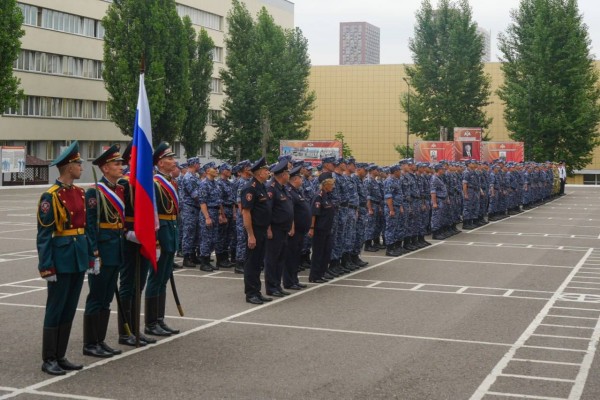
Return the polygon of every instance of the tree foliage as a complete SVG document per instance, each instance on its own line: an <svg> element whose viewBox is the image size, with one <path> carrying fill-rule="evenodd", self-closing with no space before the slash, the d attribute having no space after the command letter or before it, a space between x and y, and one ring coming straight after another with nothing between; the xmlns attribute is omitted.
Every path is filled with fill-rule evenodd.
<svg viewBox="0 0 600 400"><path fill-rule="evenodd" d="M264 7L259 12L255 22L244 4L237 0L233 0L233 6L227 17L229 31L225 41L228 50L226 59L227 69L220 71L227 97L222 107L224 114L218 125L217 133L213 142L213 154L222 159L238 160L246 158L254 159L262 155L271 160L275 159L279 150L279 139L307 139L308 133L308 123L315 99L314 93L308 90L308 79L310 72L310 62L307 52L307 42L299 29L285 30L277 25Z"/></svg>
<svg viewBox="0 0 600 400"><path fill-rule="evenodd" d="M404 68L414 93L410 93L410 128L412 132L425 139L436 140L440 127L448 127L450 141L453 137L453 128L463 126L488 127L491 121L482 109L489 104L490 88L490 77L483 72L484 64L481 59L484 49L483 40L472 17L472 12L467 0L452 1L448 0L439 0L435 11L429 0L424 0L416 16L417 20L414 31L414 37L408 42L415 65ZM400 99L402 108L408 113L408 92Z"/></svg>
<svg viewBox="0 0 600 400"><path fill-rule="evenodd" d="M497 93L506 104L504 116L512 139L525 142L526 158L539 161L565 159L570 169L581 169L591 161L593 148L599 144L597 128L600 118L598 74L590 52L590 39L575 0L522 0L518 9L512 11L512 23L499 38L499 47L504 61L502 68L506 80Z"/></svg>
<svg viewBox="0 0 600 400"><path fill-rule="evenodd" d="M181 141L188 157L197 155L201 146L206 142L206 126L209 109L209 105L213 67L213 60L214 42L205 30L201 29L196 40L196 32L192 26L191 21L186 15L183 20L188 42L189 68L190 74L190 98L186 108L187 114L181 134Z"/></svg>
<svg viewBox="0 0 600 400"><path fill-rule="evenodd" d="M23 16L15 0L3 0L0 4L0 113L8 107L16 107L19 99L23 93L19 88L20 80L13 76L13 62L18 57L21 45L20 38L24 35L24 31L21 27L23 20Z"/></svg>
<svg viewBox="0 0 600 400"><path fill-rule="evenodd" d="M395 151L398 152L401 158L414 158L414 148L410 146L404 145L396 145L395 147Z"/></svg>
<svg viewBox="0 0 600 400"><path fill-rule="evenodd" d="M104 46L104 67L103 76L106 88L109 94L108 109L111 120L119 127L123 134L132 136L138 95L140 65L143 58L145 67L145 82L150 108L154 145L163 140L172 141L179 137L186 115L186 106L190 97L189 78L188 39L182 21L177 14L175 0L114 0L102 22L105 29Z"/></svg>
<svg viewBox="0 0 600 400"><path fill-rule="evenodd" d="M346 142L344 134L340 131L341 132L337 132L334 136L334 140L338 141L342 143L342 155L344 158L348 158L353 157L353 153L351 148L347 141Z"/></svg>

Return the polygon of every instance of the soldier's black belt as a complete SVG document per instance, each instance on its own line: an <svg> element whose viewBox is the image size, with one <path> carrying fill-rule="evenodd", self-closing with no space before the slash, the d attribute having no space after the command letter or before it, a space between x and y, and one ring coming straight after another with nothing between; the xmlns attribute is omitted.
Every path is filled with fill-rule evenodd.
<svg viewBox="0 0 600 400"><path fill-rule="evenodd" d="M360 202L359 207L364 208L367 206L367 203L361 203Z"/></svg>
<svg viewBox="0 0 600 400"><path fill-rule="evenodd" d="M358 209L358 206L356 205L349 205L347 206L351 209L356 210Z"/></svg>
<svg viewBox="0 0 600 400"><path fill-rule="evenodd" d="M442 200L446 199L446 197L437 196L437 198Z"/></svg>
<svg viewBox="0 0 600 400"><path fill-rule="evenodd" d="M342 202L344 203L340 203L340 207L346 207L348 206L348 202Z"/></svg>
<svg viewBox="0 0 600 400"><path fill-rule="evenodd" d="M380 205L381 203L382 202L378 201L371 200L372 205L373 204Z"/></svg>
<svg viewBox="0 0 600 400"><path fill-rule="evenodd" d="M220 206L207 206L208 209L220 209Z"/></svg>
<svg viewBox="0 0 600 400"><path fill-rule="evenodd" d="M234 203L227 203L223 204L225 207L230 207L234 205Z"/></svg>

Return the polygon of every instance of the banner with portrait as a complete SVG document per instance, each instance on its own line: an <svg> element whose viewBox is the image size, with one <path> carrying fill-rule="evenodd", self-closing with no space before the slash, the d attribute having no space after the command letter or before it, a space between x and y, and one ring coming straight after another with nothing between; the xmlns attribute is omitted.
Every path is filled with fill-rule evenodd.
<svg viewBox="0 0 600 400"><path fill-rule="evenodd" d="M414 143L414 157L415 161L420 162L436 163L443 160L450 161L455 161L455 150L453 142L445 141L418 141Z"/></svg>
<svg viewBox="0 0 600 400"><path fill-rule="evenodd" d="M492 162L496 159L503 158L508 162L524 162L524 142L482 142L482 161Z"/></svg>

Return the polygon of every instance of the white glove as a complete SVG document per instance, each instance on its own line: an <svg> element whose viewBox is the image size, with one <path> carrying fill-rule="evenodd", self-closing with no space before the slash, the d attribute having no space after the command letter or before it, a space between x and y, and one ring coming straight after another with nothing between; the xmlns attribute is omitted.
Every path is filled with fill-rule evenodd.
<svg viewBox="0 0 600 400"><path fill-rule="evenodd" d="M44 279L48 282L57 282L57 276L55 275L50 275L43 278Z"/></svg>
<svg viewBox="0 0 600 400"><path fill-rule="evenodd" d="M97 257L94 259L94 263L92 268L91 266L87 271L88 274L91 275L98 275L100 272L100 259L101 258Z"/></svg>
<svg viewBox="0 0 600 400"><path fill-rule="evenodd" d="M161 254L161 250L160 247L157 247L156 250L156 257L157 261L159 259Z"/></svg>
<svg viewBox="0 0 600 400"><path fill-rule="evenodd" d="M135 243L140 244L140 243L136 236L134 231L127 231L126 234L126 239L130 241Z"/></svg>

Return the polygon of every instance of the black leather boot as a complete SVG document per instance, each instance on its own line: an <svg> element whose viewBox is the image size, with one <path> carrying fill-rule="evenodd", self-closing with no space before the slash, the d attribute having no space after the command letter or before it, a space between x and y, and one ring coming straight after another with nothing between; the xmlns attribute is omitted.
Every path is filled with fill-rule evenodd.
<svg viewBox="0 0 600 400"><path fill-rule="evenodd" d="M183 267L186 268L195 268L197 265L194 261L192 257L189 255L184 255L183 263Z"/></svg>
<svg viewBox="0 0 600 400"><path fill-rule="evenodd" d="M57 351L59 328L50 328L44 327L43 332L42 357L43 363L40 369L44 372L51 375L65 375L66 371L59 366L57 359Z"/></svg>
<svg viewBox="0 0 600 400"><path fill-rule="evenodd" d="M105 342L108 325L110 318L110 309L108 310L104 310L100 311L99 315L98 338L98 344L101 348L110 353L114 355L118 355L122 353L122 350L114 349L112 348Z"/></svg>
<svg viewBox="0 0 600 400"><path fill-rule="evenodd" d="M136 306L136 300L135 295L132 299L131 310L131 318L130 323L131 331L134 336L139 335L140 341L140 346L147 344L153 344L157 342L157 340L153 338L145 336L140 330L140 328L137 323L140 322L136 316L136 313L138 313ZM143 345L142 342L146 342Z"/></svg>
<svg viewBox="0 0 600 400"><path fill-rule="evenodd" d="M66 352L71 332L72 322L60 324L58 330L57 353L57 361L59 366L64 370L81 370L83 367L83 365L71 363L66 357Z"/></svg>
<svg viewBox="0 0 600 400"><path fill-rule="evenodd" d="M432 232L432 239L435 240L441 240L445 239L445 237L441 235L440 235L438 230Z"/></svg>
<svg viewBox="0 0 600 400"><path fill-rule="evenodd" d="M227 253L220 253L222 254L217 254L217 267L222 268L230 268L234 266L234 264L229 261L227 257Z"/></svg>
<svg viewBox="0 0 600 400"><path fill-rule="evenodd" d="M159 325L158 320L158 315L159 297L145 298L145 326L144 333L156 336L171 336L171 333L165 330Z"/></svg>
<svg viewBox="0 0 600 400"><path fill-rule="evenodd" d="M398 257L399 255L394 245L388 245L386 251L386 256L394 257Z"/></svg>
<svg viewBox="0 0 600 400"><path fill-rule="evenodd" d="M133 325L130 321L132 321L131 316L131 299L127 299L121 298L120 302L122 307L118 309L118 330L119 334L118 343L124 345L135 347L136 345L136 338L134 334L132 329ZM126 322L131 331L129 335L125 329L125 324ZM145 346L147 343L140 341L140 346ZM122 308L125 315L121 314L121 308Z"/></svg>
<svg viewBox="0 0 600 400"><path fill-rule="evenodd" d="M114 354L103 349L99 344L98 330L100 314L96 313L97 314L84 314L83 341L83 355L101 358L108 358L113 356Z"/></svg>
<svg viewBox="0 0 600 400"><path fill-rule="evenodd" d="M172 334L176 334L180 333L180 330L171 328L164 322L165 311L166 307L166 293L162 293L164 294L159 295L158 314L158 323L161 328L166 331Z"/></svg>
<svg viewBox="0 0 600 400"><path fill-rule="evenodd" d="M356 255L351 255L352 262L356 265L357 265L361 268L367 266L369 263L365 261L360 258L360 254L354 254Z"/></svg>
<svg viewBox="0 0 600 400"><path fill-rule="evenodd" d="M238 260L236 263L234 271L237 274L244 274L244 262Z"/></svg>

